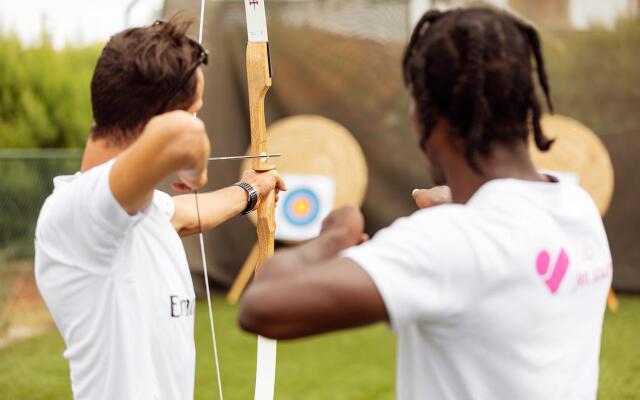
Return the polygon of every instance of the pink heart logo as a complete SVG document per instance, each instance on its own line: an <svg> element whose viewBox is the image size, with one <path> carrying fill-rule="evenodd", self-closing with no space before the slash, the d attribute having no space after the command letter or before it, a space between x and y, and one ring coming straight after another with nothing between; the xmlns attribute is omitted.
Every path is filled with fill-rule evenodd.
<svg viewBox="0 0 640 400"><path fill-rule="evenodd" d="M569 260L568 256L562 247L559 255L552 270L549 269L551 258L549 252L545 250L542 251L538 254L536 262L536 269L538 274L545 282L552 294L556 293L565 275L569 265Z"/></svg>

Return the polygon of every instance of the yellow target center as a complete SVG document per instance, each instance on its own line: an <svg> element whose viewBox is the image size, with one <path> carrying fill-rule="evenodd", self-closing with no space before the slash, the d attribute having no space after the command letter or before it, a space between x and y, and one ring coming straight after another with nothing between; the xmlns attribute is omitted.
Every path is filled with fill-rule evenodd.
<svg viewBox="0 0 640 400"><path fill-rule="evenodd" d="M299 215L303 215L309 212L310 208L310 205L308 201L304 200L299 200L301 201L297 201L294 205L294 210L295 214Z"/></svg>

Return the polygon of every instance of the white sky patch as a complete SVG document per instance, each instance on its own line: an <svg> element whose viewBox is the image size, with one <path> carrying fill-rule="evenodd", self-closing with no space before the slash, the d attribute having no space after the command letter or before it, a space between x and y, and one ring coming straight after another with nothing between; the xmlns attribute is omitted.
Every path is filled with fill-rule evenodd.
<svg viewBox="0 0 640 400"><path fill-rule="evenodd" d="M604 26L611 29L620 17L635 15L639 12L638 0L570 0L570 15L571 25L577 29L586 29L594 25ZM411 20L415 23L430 6L432 4L437 4L439 1L429 0L410 0L411 10L412 16ZM506 0L487 0L496 6L501 7L508 7L510 1ZM443 1L439 3L450 5L447 7L456 7L463 4L464 0L451 0L447 2Z"/></svg>
<svg viewBox="0 0 640 400"><path fill-rule="evenodd" d="M105 1L85 0L0 0L0 30L5 33L15 32L25 44L36 44L40 41L43 25L47 28L55 48L61 48L68 44L75 45L83 45L107 40L111 35L126 28L126 9L134 0L111 0ZM149 24L159 16L163 5L163 0L138 0L130 13L130 26Z"/></svg>
<svg viewBox="0 0 640 400"><path fill-rule="evenodd" d="M599 25L612 28L617 20L622 16L635 15L638 11L638 5L637 0L572 0L570 8L570 14L572 22L575 28L581 29L585 29L593 25Z"/></svg>
<svg viewBox="0 0 640 400"><path fill-rule="evenodd" d="M164 0L8 0L0 0L0 32L16 32L25 44L37 44L41 37L43 24L47 27L55 47L60 48L67 44L81 45L105 41L113 34L127 27L126 18L127 7L135 2L131 12L129 26L137 26L151 23L159 16ZM574 28L583 29L594 24L611 27L620 16L639 13L637 0L571 0L570 17ZM411 9L413 18L419 18L432 0L411 0ZM495 4L503 7L508 4L508 0L490 0Z"/></svg>

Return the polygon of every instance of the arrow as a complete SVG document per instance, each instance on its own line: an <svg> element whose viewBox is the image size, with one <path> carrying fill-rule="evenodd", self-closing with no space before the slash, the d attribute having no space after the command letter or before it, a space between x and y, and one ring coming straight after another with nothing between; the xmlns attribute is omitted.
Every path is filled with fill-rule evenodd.
<svg viewBox="0 0 640 400"><path fill-rule="evenodd" d="M213 157L208 159L210 161L220 161L233 160L254 159L263 159L264 162L270 158L275 158L280 157L283 155L280 153L273 153L271 154L252 155L238 156Z"/></svg>

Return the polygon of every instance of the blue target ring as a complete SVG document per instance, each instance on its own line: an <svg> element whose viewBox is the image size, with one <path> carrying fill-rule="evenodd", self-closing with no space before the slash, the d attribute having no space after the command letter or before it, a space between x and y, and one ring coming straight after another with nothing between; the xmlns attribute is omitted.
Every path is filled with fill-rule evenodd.
<svg viewBox="0 0 640 400"><path fill-rule="evenodd" d="M320 202L318 196L312 190L305 188L294 190L288 194L284 204L283 211L286 220L290 223L297 226L303 226L308 225L314 222L319 214L320 206Z"/></svg>

